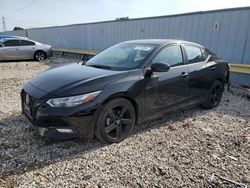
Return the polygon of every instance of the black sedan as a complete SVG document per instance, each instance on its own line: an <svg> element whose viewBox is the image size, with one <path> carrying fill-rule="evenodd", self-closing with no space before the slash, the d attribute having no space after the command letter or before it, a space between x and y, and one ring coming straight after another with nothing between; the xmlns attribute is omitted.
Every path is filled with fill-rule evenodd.
<svg viewBox="0 0 250 188"><path fill-rule="evenodd" d="M200 45L186 41L172 40L134 40L120 43L109 48L100 53L85 63L76 63L48 70L40 74L27 83L21 91L22 106L22 110L30 123L43 136L54 139L66 139L76 137L80 137L88 139L94 137L94 135L104 142L112 143L121 141L131 133L135 125L147 120L161 116L166 113L190 107L196 105L202 105L205 109L210 109L219 105L224 89L224 84L228 81L229 73L229 68L228 64L209 50Z"/></svg>

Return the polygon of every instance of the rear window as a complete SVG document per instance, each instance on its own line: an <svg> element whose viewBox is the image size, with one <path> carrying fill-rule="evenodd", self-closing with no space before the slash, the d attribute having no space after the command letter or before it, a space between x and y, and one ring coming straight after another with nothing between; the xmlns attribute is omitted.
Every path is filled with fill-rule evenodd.
<svg viewBox="0 0 250 188"><path fill-rule="evenodd" d="M187 45L184 46L187 56L188 60L188 63L195 63L204 61L204 58L200 48L198 47Z"/></svg>
<svg viewBox="0 0 250 188"><path fill-rule="evenodd" d="M4 46L20 46L20 44L19 40L10 40L6 41L2 44L4 44Z"/></svg>
<svg viewBox="0 0 250 188"><path fill-rule="evenodd" d="M28 46L35 45L35 43L30 41L25 40L21 40L21 46Z"/></svg>

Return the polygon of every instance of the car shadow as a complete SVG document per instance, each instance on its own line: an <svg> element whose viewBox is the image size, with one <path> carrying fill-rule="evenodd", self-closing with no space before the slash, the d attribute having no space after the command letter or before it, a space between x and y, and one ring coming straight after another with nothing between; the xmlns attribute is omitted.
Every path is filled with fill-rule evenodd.
<svg viewBox="0 0 250 188"><path fill-rule="evenodd" d="M84 142L80 139L76 139L65 141L49 141L44 138L41 138L34 130L30 129L23 115L18 113L16 114L12 114L7 117L0 119L0 178L4 179L8 176L21 174L32 170L39 169L54 163L61 161L69 160L84 156L85 154L90 153L105 146L109 148L109 145L101 143L96 139L88 142ZM195 121L196 118L212 111L213 112L225 115L234 116L240 116L245 117L250 114L243 114L231 113L231 106L228 111L226 106L229 106L231 94L227 91L223 98L220 106L212 110L202 110L201 107L195 107L175 113L169 114L162 114L162 117L144 123L136 126L131 137L133 137L146 131L150 131L165 126L170 129L169 134L176 128L171 126L176 124L176 122L180 122L183 127L189 122Z"/></svg>
<svg viewBox="0 0 250 188"><path fill-rule="evenodd" d="M76 139L65 141L50 141L46 139L39 136L33 129L29 128L28 124L22 114L16 114L6 118L0 119L0 179L10 175L14 175L37 169L59 161L66 160L81 156L85 153L90 152L99 148L105 145L95 140L88 142L83 143L81 139Z"/></svg>

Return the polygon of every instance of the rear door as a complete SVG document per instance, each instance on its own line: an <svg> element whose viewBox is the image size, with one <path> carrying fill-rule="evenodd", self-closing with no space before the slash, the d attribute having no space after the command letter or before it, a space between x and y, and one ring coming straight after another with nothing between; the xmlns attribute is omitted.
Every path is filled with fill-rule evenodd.
<svg viewBox="0 0 250 188"><path fill-rule="evenodd" d="M20 53L22 57L22 59L33 59L33 58L35 51L35 43L31 41L27 40L20 40L20 48L19 46Z"/></svg>
<svg viewBox="0 0 250 188"><path fill-rule="evenodd" d="M216 64L214 61L211 61L205 62L209 55L207 51L202 47L194 45L188 44L184 44L183 46L185 53L186 60L187 60L189 75L188 94L190 99L197 100L203 100L205 96L206 97L212 82L215 78L215 74Z"/></svg>
<svg viewBox="0 0 250 188"><path fill-rule="evenodd" d="M145 94L146 113L149 117L157 112L164 112L173 110L179 108L182 104L183 106L187 98L188 76L188 69L184 62L182 51L180 45L176 44L172 44L165 47L152 59L151 64L155 63L164 62L170 64L170 70L167 72L153 72L150 77L145 77Z"/></svg>
<svg viewBox="0 0 250 188"><path fill-rule="evenodd" d="M0 59L3 60L15 60L20 58L20 54L19 49L20 45L20 41L15 39L10 39L12 40L5 41L0 48Z"/></svg>

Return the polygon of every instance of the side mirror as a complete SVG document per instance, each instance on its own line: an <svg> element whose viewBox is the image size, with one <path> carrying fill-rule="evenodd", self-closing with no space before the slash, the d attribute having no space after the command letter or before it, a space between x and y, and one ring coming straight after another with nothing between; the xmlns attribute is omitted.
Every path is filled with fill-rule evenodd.
<svg viewBox="0 0 250 188"><path fill-rule="evenodd" d="M153 63L151 66L152 73L153 72L168 72L170 68L170 65L168 63L160 62L158 63Z"/></svg>
<svg viewBox="0 0 250 188"><path fill-rule="evenodd" d="M211 58L211 55L209 55L205 61L205 63L209 62Z"/></svg>

